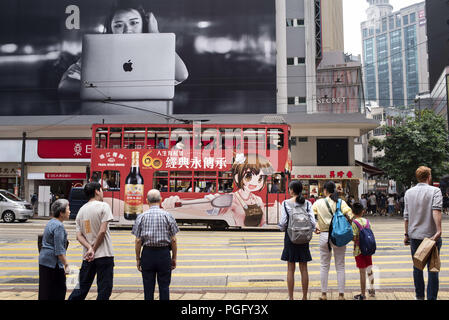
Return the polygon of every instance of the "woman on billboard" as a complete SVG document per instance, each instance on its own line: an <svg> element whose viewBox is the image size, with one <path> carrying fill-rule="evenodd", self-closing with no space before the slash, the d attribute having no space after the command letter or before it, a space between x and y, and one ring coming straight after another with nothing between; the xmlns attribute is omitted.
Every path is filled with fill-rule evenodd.
<svg viewBox="0 0 449 320"><path fill-rule="evenodd" d="M152 12L146 12L142 6L132 7L126 4L126 0L122 2L112 10L111 13L106 20L104 33L109 34L145 33L159 33L157 20ZM80 89L81 71L81 58L78 61L70 66L63 75L58 87L60 93L70 94L71 93L79 93ZM188 78L188 71L182 59L176 53L175 64L175 84L178 84L184 81Z"/></svg>
<svg viewBox="0 0 449 320"><path fill-rule="evenodd" d="M268 175L273 174L273 169L271 164L268 159L260 155L252 154L245 155L241 153L236 155L232 168L232 176L237 189L235 192L224 194L211 194L204 197L204 199L211 203L206 206L192 202L184 201L177 196L172 196L168 198L162 203L162 207L167 210L173 209L180 206L183 206L182 211L192 212L195 215L206 213L212 215L231 215L236 226L260 227L266 224L263 208L265 207L264 201L254 193L264 189L266 185ZM185 209L184 205L188 205L192 208ZM207 210L212 204L213 210Z"/></svg>

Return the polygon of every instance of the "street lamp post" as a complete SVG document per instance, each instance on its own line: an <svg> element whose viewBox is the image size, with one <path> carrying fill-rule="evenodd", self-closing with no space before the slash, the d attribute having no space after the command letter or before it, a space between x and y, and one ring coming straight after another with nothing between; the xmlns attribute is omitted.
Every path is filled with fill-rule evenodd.
<svg viewBox="0 0 449 320"><path fill-rule="evenodd" d="M19 193L21 198L24 199L25 199L24 185L26 184L24 182L25 178L25 150L26 136L26 132L23 132L22 145L22 149L21 168L21 172L20 187L20 191Z"/></svg>

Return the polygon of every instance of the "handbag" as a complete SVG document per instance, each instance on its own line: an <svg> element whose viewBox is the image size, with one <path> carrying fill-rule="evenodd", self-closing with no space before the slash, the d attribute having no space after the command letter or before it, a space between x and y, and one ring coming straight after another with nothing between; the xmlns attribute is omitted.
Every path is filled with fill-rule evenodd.
<svg viewBox="0 0 449 320"><path fill-rule="evenodd" d="M435 245L432 250L428 268L429 272L439 272L440 270L441 264L440 260L439 253L437 246Z"/></svg>
<svg viewBox="0 0 449 320"><path fill-rule="evenodd" d="M429 258L431 254L436 242L428 238L424 238L420 245L413 256L413 263L416 268L420 270L423 270L428 261Z"/></svg>

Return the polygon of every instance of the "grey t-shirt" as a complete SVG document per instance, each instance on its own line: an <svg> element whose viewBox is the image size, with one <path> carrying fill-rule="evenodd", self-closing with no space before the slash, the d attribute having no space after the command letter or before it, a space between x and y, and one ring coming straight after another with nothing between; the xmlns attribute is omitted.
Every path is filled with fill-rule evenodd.
<svg viewBox="0 0 449 320"><path fill-rule="evenodd" d="M89 243L93 246L95 242L102 223L113 221L113 217L112 212L108 204L104 202L93 200L95 201L90 201L81 207L76 218L76 231L81 232ZM98 248L95 253L95 259L103 257L113 257L113 250L109 227L108 227L103 242ZM87 249L83 247L83 255L86 255Z"/></svg>
<svg viewBox="0 0 449 320"><path fill-rule="evenodd" d="M429 185L425 183L419 183L414 187L406 191L404 200L405 202L404 215L404 219L409 221L408 230L409 238L421 240L426 237L429 238L433 236L437 231L435 223L433 219L433 210L442 210L442 194L440 189Z"/></svg>

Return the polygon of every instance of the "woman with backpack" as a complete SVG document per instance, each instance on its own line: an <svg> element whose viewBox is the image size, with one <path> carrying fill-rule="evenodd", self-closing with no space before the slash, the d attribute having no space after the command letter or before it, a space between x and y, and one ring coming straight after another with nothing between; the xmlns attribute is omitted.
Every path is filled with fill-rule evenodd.
<svg viewBox="0 0 449 320"><path fill-rule="evenodd" d="M312 205L310 201L306 200L302 194L303 187L301 181L295 180L290 182L289 187L289 192L292 199L286 200L282 203L282 214L279 226L281 231L285 231L284 243L284 247L281 258L282 261L287 261L287 281L289 300L293 300L295 265L298 262L301 275L302 291L303 295L302 300L307 300L309 280L307 262L312 260L309 247L309 243L316 228L315 218L312 211Z"/></svg>
<svg viewBox="0 0 449 320"><path fill-rule="evenodd" d="M321 290L322 294L319 300L327 300L328 277L330 266L332 250L334 251L335 266L337 273L337 278L339 294L339 300L345 300L344 296L345 282L345 259L346 245L340 246L335 245L329 238L331 223L334 215L337 211L337 204L339 201L341 213L349 220L351 220L353 216L351 209L345 201L340 199L334 182L333 181L329 181L324 184L324 192L325 198L316 201L312 207L313 212L317 215L318 224L317 229L317 233L320 234L320 239L319 243L320 247L320 260ZM348 227L352 230L350 223ZM352 231L351 234L351 239L348 241L352 240Z"/></svg>

